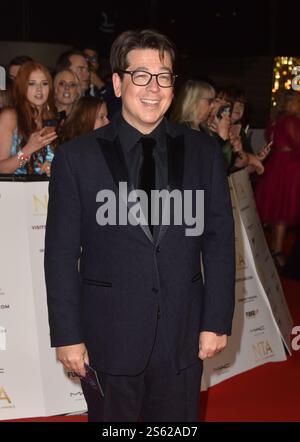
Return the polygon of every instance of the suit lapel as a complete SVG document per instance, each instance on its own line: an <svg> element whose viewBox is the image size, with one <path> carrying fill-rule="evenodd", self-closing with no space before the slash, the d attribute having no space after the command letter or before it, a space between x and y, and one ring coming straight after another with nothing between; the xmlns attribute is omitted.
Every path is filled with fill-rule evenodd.
<svg viewBox="0 0 300 442"><path fill-rule="evenodd" d="M168 185L167 189L171 192L173 190L177 189L181 191L183 187L184 160L185 156L185 150L184 137L182 134L174 137L167 133L166 134L167 151L168 159ZM157 243L159 243L162 239L169 227L169 225L165 225L161 224L158 236ZM167 208L164 206L163 211Z"/></svg>
<svg viewBox="0 0 300 442"><path fill-rule="evenodd" d="M130 191L134 191L133 185L131 182L124 155L118 135L112 140L101 138L97 138L97 141L100 147L114 181L116 186L118 190L119 196L123 201L130 211L131 207L137 204L133 202L128 202L126 197ZM133 218L140 227L149 240L153 243L153 238L150 231L148 225L140 224L138 219L134 215L132 212L129 212L129 217ZM122 194L124 193L119 193L119 182L127 182L127 195ZM141 206L140 208L140 213L142 214Z"/></svg>
<svg viewBox="0 0 300 442"><path fill-rule="evenodd" d="M130 183L129 174L120 142L119 137L114 137L116 138L112 141L105 139L97 138L98 143L101 149L111 174L118 189L119 187L119 182L125 182Z"/></svg>

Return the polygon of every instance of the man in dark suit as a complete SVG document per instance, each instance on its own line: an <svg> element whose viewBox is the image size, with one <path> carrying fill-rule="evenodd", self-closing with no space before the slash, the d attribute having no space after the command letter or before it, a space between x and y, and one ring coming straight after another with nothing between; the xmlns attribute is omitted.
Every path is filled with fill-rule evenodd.
<svg viewBox="0 0 300 442"><path fill-rule="evenodd" d="M214 141L206 135L168 122L163 116L172 102L175 77L173 70L175 54L173 44L164 36L152 30L125 32L116 39L110 52L115 95L122 98L122 112L107 126L59 147L53 162L50 185L45 254L45 266L51 339L52 346L57 347L58 359L69 369L85 377L85 362L97 370L104 396L95 396L83 379L82 384L88 406L89 419L95 421L136 421L140 418L146 421L196 421L199 415L198 406L203 359L212 357L224 348L231 330L234 301L234 230L230 198L222 157ZM162 203L162 210L126 198L120 187L125 184L128 193L140 189L147 197L149 190L175 192L177 199L187 191L192 192L190 200L198 218L204 216L204 230L202 235L190 229L187 215L180 224L174 205L170 212L170 223L165 222L166 201ZM198 190L204 191L204 211L195 210ZM149 223L139 222L149 211ZM124 223L124 200L128 221ZM203 281L200 262L202 258L204 273ZM109 199L102 198L105 191Z"/></svg>

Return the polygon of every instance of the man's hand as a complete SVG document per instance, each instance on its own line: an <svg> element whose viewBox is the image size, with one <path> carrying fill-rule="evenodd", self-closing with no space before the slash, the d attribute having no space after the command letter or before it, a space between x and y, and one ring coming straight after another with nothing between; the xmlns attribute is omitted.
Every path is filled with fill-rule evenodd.
<svg viewBox="0 0 300 442"><path fill-rule="evenodd" d="M84 363L89 363L88 355L86 349L85 344L81 343L80 344L65 346L57 348L57 356L59 360L64 366L67 369L72 371L81 376L85 377L85 372Z"/></svg>
<svg viewBox="0 0 300 442"><path fill-rule="evenodd" d="M204 331L199 334L199 351L198 355L200 359L204 360L204 359L213 357L220 352L226 347L227 343L227 335L219 335L213 332Z"/></svg>

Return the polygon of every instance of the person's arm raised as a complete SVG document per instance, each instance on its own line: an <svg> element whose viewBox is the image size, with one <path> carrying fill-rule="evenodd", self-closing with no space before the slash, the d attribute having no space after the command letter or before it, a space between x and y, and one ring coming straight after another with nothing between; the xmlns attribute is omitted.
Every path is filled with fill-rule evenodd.
<svg viewBox="0 0 300 442"><path fill-rule="evenodd" d="M20 167L28 161L33 153L39 150L46 145L51 144L57 137L56 133L46 134L44 130L45 129L32 133L27 142L21 151L21 156L17 154L10 156L10 153L13 141L13 135L17 125L17 120L15 111L12 109L6 109L0 115L0 173L4 173L6 174L13 173Z"/></svg>

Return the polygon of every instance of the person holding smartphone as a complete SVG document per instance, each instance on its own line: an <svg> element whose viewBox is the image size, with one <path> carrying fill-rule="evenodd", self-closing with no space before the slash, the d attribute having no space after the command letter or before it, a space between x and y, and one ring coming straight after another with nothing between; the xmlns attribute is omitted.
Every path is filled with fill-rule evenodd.
<svg viewBox="0 0 300 442"><path fill-rule="evenodd" d="M14 82L13 90L14 102L14 107L3 110L0 116L0 173L13 174L43 174L50 175L51 163L54 155L53 144L57 137L56 131L49 132L43 126L43 119L55 118L52 90L52 80L48 69L39 63L32 61L28 61L22 65Z"/></svg>
<svg viewBox="0 0 300 442"><path fill-rule="evenodd" d="M207 130L210 135L216 137L221 147L228 175L244 167L248 166L248 157L244 151L240 138L240 135L231 131L231 123L232 103L230 95L226 89L220 89L212 105L211 111L206 124Z"/></svg>

